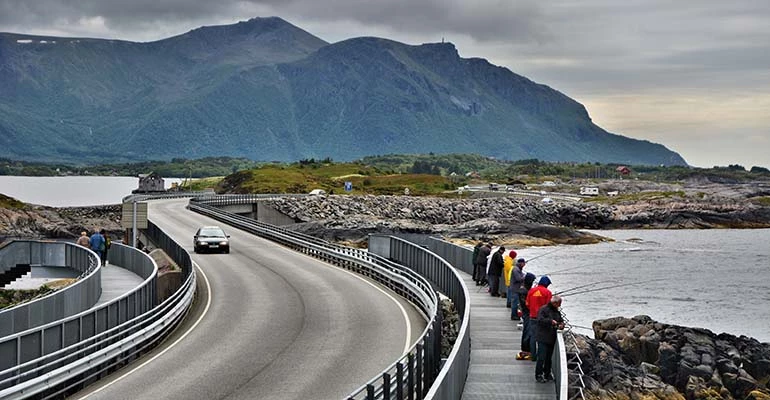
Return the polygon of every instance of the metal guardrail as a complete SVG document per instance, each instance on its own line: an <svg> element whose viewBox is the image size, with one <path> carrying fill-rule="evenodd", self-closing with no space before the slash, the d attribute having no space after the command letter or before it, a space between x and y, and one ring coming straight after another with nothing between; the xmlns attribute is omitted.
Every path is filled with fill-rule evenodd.
<svg viewBox="0 0 770 400"><path fill-rule="evenodd" d="M226 199L220 198L198 198L191 201L188 208L192 210L251 233L282 244L292 249L333 264L374 280L389 288L415 305L421 312L428 323L418 342L401 357L372 379L348 395L345 399L381 399L402 398L416 399L431 398L428 393L439 373L441 365L441 314L438 310L439 296L424 277L410 269L375 254L358 249L336 245L317 238L220 210L209 204L241 204L253 201L254 196L231 196Z"/></svg>
<svg viewBox="0 0 770 400"><path fill-rule="evenodd" d="M569 391L580 391L570 386L578 382L569 382L570 376L570 370L575 370L568 368L576 365L568 361L575 355L568 352L565 345L565 341L569 344L570 338L574 344L574 340L569 336L565 339L565 333L570 331L559 331L553 357L554 377L556 381L557 395L560 400L567 400ZM472 262L472 250L437 238L429 238L425 243L426 247L448 262L454 267L467 273L472 274L473 263ZM582 381L582 374L581 376L578 380ZM565 316L565 321L568 321Z"/></svg>
<svg viewBox="0 0 770 400"><path fill-rule="evenodd" d="M452 265L433 252L417 244L393 236L375 235L369 235L369 251L394 260L428 279L453 302L461 320L461 324L458 330L458 335L452 348L439 373L425 398L432 399L446 399L459 400L462 396L470 361L470 307L468 307L469 292L462 279Z"/></svg>
<svg viewBox="0 0 770 400"><path fill-rule="evenodd" d="M98 256L92 251L72 243L51 241L31 240L12 240L0 249L0 264L5 265L27 264L35 266L68 267L80 272L76 282L63 289L15 306L0 311L0 338L62 319L91 308L98 300L101 294L101 273ZM0 370L9 365L0 352Z"/></svg>
<svg viewBox="0 0 770 400"><path fill-rule="evenodd" d="M156 293L157 265L149 256L134 248L114 243L108 255L111 262L125 266L147 278L137 288L110 302L75 315L40 327L0 339L0 360L16 359L14 367L0 369L0 399L21 399L33 396L37 398L59 398L78 390L137 358L173 330L186 314L193 299L195 287L195 274L188 267L182 287L160 305L156 305ZM191 266L188 253L186 265Z"/></svg>

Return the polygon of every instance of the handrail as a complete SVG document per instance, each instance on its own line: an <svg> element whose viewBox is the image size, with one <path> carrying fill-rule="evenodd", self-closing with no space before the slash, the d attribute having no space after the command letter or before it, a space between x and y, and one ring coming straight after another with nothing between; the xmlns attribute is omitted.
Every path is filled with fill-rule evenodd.
<svg viewBox="0 0 770 400"><path fill-rule="evenodd" d="M0 338L21 331L35 328L88 309L96 303L101 293L101 274L98 255L91 250L73 243L41 240L16 240L11 241L0 250L0 259L5 263L44 264L48 266L69 267L80 272L77 281L67 287L0 311ZM0 369L5 364L0 361ZM50 310L43 314L42 309Z"/></svg>
<svg viewBox="0 0 770 400"><path fill-rule="evenodd" d="M229 196L225 198L207 197L192 199L187 207L191 210L203 214L240 229L282 244L293 249L368 277L384 285L411 302L419 309L428 323L419 340L401 357L369 381L348 395L345 399L361 399L390 398L391 394L409 394L410 398L423 399L433 382L440 368L441 314L438 310L439 298L429 282L424 277L408 268L372 253L357 249L336 245L321 239L282 228L218 209L210 205L243 204L270 196Z"/></svg>
<svg viewBox="0 0 770 400"><path fill-rule="evenodd" d="M100 306L43 326L0 339L0 354L23 354L31 352L30 344L41 346L32 355L18 358L16 365L0 371L0 398L6 399L25 398L32 396L43 398L61 397L78 390L84 385L138 357L156 344L177 326L184 317L193 301L197 278L192 268L186 268L184 281L179 289L161 304L157 305L156 291L157 265L148 255L134 248L115 243L108 256L114 260L122 259L123 263L139 262L146 263L151 267L135 266L140 271L149 271L144 282L131 291ZM190 265L189 253L186 260L174 260L181 265ZM55 348L50 346L56 342L57 337L61 338Z"/></svg>

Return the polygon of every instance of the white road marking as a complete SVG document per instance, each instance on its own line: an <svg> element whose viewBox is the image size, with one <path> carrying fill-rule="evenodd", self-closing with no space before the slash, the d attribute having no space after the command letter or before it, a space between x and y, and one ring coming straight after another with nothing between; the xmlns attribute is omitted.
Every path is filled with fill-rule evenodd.
<svg viewBox="0 0 770 400"><path fill-rule="evenodd" d="M207 290L208 296L206 305L201 315L191 327L181 336L175 341L159 353L141 364L130 370L116 379L106 384L94 391L80 398L80 400L85 399L92 395L97 393L137 371L164 354L188 336L198 325L206 315L210 307L212 295L211 294L211 286L207 277L201 268L194 261L193 263L198 271L203 277Z"/></svg>

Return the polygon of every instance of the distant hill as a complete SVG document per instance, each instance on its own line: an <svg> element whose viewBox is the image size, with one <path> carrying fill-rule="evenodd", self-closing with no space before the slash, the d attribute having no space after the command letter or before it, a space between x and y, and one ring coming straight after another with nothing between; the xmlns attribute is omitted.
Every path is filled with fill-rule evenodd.
<svg viewBox="0 0 770 400"><path fill-rule="evenodd" d="M653 165L687 165L681 156L662 145L612 134L593 124L583 106L559 92L483 60L460 58L453 44L445 43L412 46L380 38L357 38L329 44L277 17L253 19L233 25L204 27L167 39L145 44L114 40L46 37L0 33L0 157L22 160L95 163L226 156L262 160L291 161L306 158L345 160L386 153L475 153L503 159L537 159L549 161L608 162Z"/></svg>

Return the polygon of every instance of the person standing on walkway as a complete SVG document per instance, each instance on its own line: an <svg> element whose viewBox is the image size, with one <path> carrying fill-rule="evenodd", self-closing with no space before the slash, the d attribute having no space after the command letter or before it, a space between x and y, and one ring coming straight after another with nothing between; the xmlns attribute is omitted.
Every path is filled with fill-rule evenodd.
<svg viewBox="0 0 770 400"><path fill-rule="evenodd" d="M550 300L548 304L540 308L536 321L537 331L537 361L535 371L536 381L541 383L554 380L552 372L552 357L557 335L557 330L564 329L564 322L559 309L562 300L560 296L553 296Z"/></svg>
<svg viewBox="0 0 770 400"><path fill-rule="evenodd" d="M517 360L531 360L533 357L532 352L533 350L531 342L532 342L530 326L531 322L529 309L526 302L526 297L533 284L536 277L533 273L527 272L523 282L516 295L519 299L519 306L521 313L522 326L521 345L521 352L518 353Z"/></svg>
<svg viewBox="0 0 770 400"><path fill-rule="evenodd" d="M497 297L502 295L499 293L500 279L503 271L504 265L503 254L505 250L505 246L501 246L492 254L489 266L488 276L487 278L489 282L490 286L490 295L493 297Z"/></svg>
<svg viewBox="0 0 770 400"><path fill-rule="evenodd" d="M98 230L95 230L93 234L91 235L90 240L90 246L91 250L95 252L99 256L100 264L103 259L104 243L105 244L104 238Z"/></svg>
<svg viewBox="0 0 770 400"><path fill-rule="evenodd" d="M526 300L526 304L529 309L530 319L530 334L530 350L533 355L532 360L536 361L538 353L537 348L536 334L537 324L533 322L538 316L539 309L550 302L552 294L548 287L551 283L550 279L544 275L539 279L538 284L528 291Z"/></svg>
<svg viewBox="0 0 770 400"><path fill-rule="evenodd" d="M87 248L90 248L90 239L86 231L82 231L80 237L77 239L76 244Z"/></svg>
<svg viewBox="0 0 770 400"><path fill-rule="evenodd" d="M478 271L477 276L479 280L478 285L482 286L487 283L486 274L487 257L491 254L492 243L486 243L480 247L476 260L476 267Z"/></svg>
<svg viewBox="0 0 770 400"><path fill-rule="evenodd" d="M506 287L506 307L511 308L512 304L512 297L516 294L512 289L510 279L511 281L511 273L513 269L513 265L516 259L517 253L513 250L512 250L504 256L504 270L503 268L504 283Z"/></svg>
<svg viewBox="0 0 770 400"><path fill-rule="evenodd" d="M111 239L104 229L100 229L100 233L104 239L103 253L102 264L106 266L108 263L107 259L108 255L108 252L111 246Z"/></svg>
<svg viewBox="0 0 770 400"><path fill-rule="evenodd" d="M526 263L525 258L519 258L514 266L510 275L509 297L511 298L511 320L521 320L518 313L519 309L519 304L518 289L522 286L525 276L523 269Z"/></svg>
<svg viewBox="0 0 770 400"><path fill-rule="evenodd" d="M480 269L477 261L480 250L484 243L479 241L474 247L472 257L471 259L473 264L473 279L475 282L476 286L480 286L482 283L482 278L480 273Z"/></svg>

